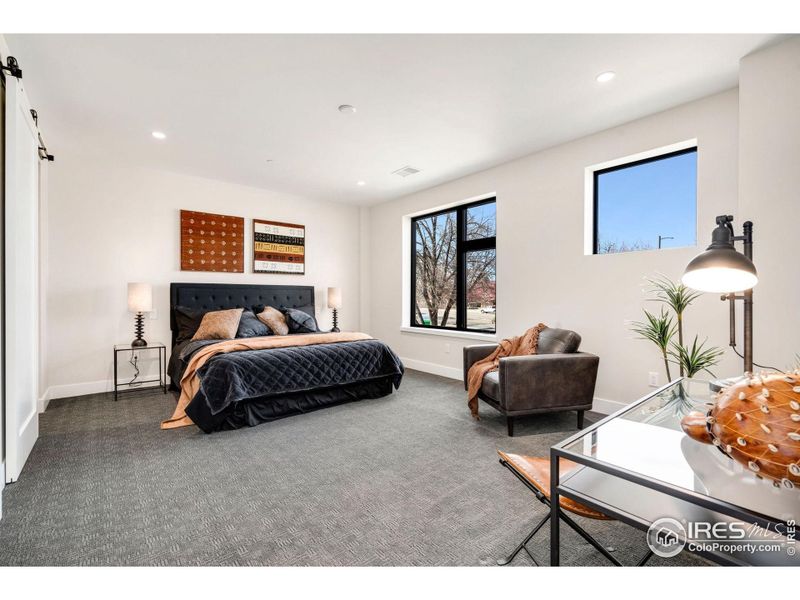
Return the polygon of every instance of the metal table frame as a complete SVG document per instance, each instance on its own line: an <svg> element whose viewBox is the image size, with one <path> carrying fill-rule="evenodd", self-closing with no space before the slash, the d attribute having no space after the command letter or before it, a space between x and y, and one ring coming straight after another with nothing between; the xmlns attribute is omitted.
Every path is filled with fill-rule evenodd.
<svg viewBox="0 0 800 600"><path fill-rule="evenodd" d="M571 444L608 422L637 407L681 381L676 379L631 404L551 447L550 457L551 475L551 517L550 521L551 531L551 566L560 566L560 551L559 502L560 496L564 496L634 527L646 531L651 523L611 505L584 495L561 485L559 469L559 459L564 458L612 476L617 477L710 510L750 523L754 523L774 531L776 527L787 526L786 522L704 494L688 490L647 476L636 472L630 471L566 449ZM706 552L697 552L702 556L719 564L744 565L730 557Z"/></svg>
<svg viewBox="0 0 800 600"><path fill-rule="evenodd" d="M154 343L146 346L133 347L128 345L119 344L114 346L114 401L117 401L120 393L131 392L160 387L165 395L167 391L166 364L166 345L159 343ZM121 352L129 352L132 354L139 351L156 350L157 349L159 353L158 361L159 367L159 374L158 379L154 379L138 380L135 384L118 382L118 354ZM146 386L143 388L138 384L146 384L149 383L158 383L158 386ZM127 387L127 389L120 391L120 387Z"/></svg>

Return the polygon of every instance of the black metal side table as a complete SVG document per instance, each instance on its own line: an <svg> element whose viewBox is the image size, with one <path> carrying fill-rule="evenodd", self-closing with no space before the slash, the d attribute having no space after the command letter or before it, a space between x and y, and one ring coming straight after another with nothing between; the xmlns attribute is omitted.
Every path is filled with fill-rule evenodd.
<svg viewBox="0 0 800 600"><path fill-rule="evenodd" d="M166 369L166 345L157 343L150 343L146 346L138 346L134 347L130 343L126 344L118 344L114 346L114 400L117 401L120 392L133 391L143 389L142 384L154 383L158 383L158 386L145 386L148 388L161 387L164 394L167 394ZM120 353L130 353L132 359L135 352L147 352L157 350L158 354L159 375L157 379L138 379L138 366L137 369L137 374L131 381L120 383L118 380L118 358ZM128 388L122 390L119 388Z"/></svg>

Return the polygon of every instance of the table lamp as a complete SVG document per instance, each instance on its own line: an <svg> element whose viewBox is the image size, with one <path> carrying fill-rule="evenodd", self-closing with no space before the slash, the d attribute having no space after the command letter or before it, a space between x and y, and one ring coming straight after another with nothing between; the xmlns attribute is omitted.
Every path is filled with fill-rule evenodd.
<svg viewBox="0 0 800 600"><path fill-rule="evenodd" d="M128 310L136 314L135 329L135 338L131 343L131 347L140 347L147 346L147 342L143 338L143 321L144 317L143 313L152 311L152 286L147 283L128 283Z"/></svg>
<svg viewBox="0 0 800 600"><path fill-rule="evenodd" d="M339 332L340 330L338 326L338 309L341 308L341 289L337 287L329 287L328 289L327 306L333 310L333 327L330 332Z"/></svg>
<svg viewBox="0 0 800 600"><path fill-rule="evenodd" d="M732 224L733 216L729 215L716 216L717 226L712 233L712 242L706 251L693 258L687 266L682 279L683 284L698 291L722 293L722 300L728 300L730 304L730 346L735 349L736 344L735 325L735 300L742 300L744 309L744 352L742 356L745 373L753 373L753 294L752 289L758 282L757 272L752 260L752 234L753 224L750 220L743 224L743 235L735 236ZM743 241L743 253L738 252L733 244L738 241Z"/></svg>

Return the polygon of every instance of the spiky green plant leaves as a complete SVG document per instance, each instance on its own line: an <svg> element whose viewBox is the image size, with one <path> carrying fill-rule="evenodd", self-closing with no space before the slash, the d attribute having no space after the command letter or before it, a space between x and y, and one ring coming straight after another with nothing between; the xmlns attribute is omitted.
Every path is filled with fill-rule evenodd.
<svg viewBox="0 0 800 600"><path fill-rule="evenodd" d="M691 346L686 346L672 342L669 353L681 367L690 379L703 370L715 376L710 368L717 364L724 351L717 347L705 347L707 339L698 344L698 336L695 336L694 340Z"/></svg>
<svg viewBox="0 0 800 600"><path fill-rule="evenodd" d="M660 314L655 315L644 309L646 320L633 322L630 328L641 337L641 339L649 340L658 346L661 351L668 381L672 380L671 379L668 356L670 344L676 332L676 326L674 322L673 317L662 308Z"/></svg>

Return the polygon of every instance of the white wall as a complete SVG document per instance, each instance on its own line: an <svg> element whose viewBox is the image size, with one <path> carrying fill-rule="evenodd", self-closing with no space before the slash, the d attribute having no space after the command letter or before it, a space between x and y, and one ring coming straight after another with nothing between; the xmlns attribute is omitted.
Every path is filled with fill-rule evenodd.
<svg viewBox="0 0 800 600"><path fill-rule="evenodd" d="M477 341L401 331L403 260L402 216L492 192L497 194L497 324L499 337L515 336L537 322L577 330L583 337L582 349L601 356L596 397L626 404L647 392L648 371L656 371L664 383L663 367L657 350L650 343L634 339L625 320L640 319L643 305L642 276L661 272L677 280L699 247L596 256L584 256L584 170L587 166L694 138L698 139L698 244L703 248L709 243L715 215L737 212L737 90L732 90L553 148L441 186L371 208L370 333L387 341L410 366L422 367L441 374L460 376L463 346ZM716 295L705 295L686 313L686 332L709 337L712 344L728 347L728 311ZM740 368L738 360L729 350L717 371L721 375L735 374Z"/></svg>
<svg viewBox="0 0 800 600"><path fill-rule="evenodd" d="M754 224L754 261L759 273L759 282L754 291L754 358L757 362L783 367L787 362L800 361L800 315L797 310L800 299L800 279L796 271L800 249L798 245L798 218L800 214L800 36L786 42L766 49L744 58L740 66L740 128L739 132L740 200L742 221L749 218Z"/></svg>
<svg viewBox="0 0 800 600"><path fill-rule="evenodd" d="M330 327L330 314L325 304L326 286L342 286L344 305L339 318L344 329L359 329L359 208L335 203L317 203L297 197L210 180L151 170L112 166L70 151L61 151L50 168L47 263L47 381L49 399L108 390L113 374L112 345L133 340L133 316L127 312L126 282L141 281L153 283L156 318L145 322L145 339L169 344L169 282L205 282L313 285L317 287L316 306L321 328ZM179 209L185 209L241 216L246 219L245 274L181 272L179 262ZM252 217L305 224L308 256L305 276L252 274Z"/></svg>

